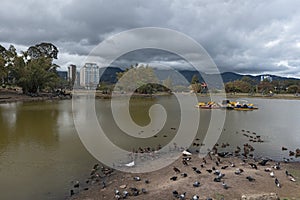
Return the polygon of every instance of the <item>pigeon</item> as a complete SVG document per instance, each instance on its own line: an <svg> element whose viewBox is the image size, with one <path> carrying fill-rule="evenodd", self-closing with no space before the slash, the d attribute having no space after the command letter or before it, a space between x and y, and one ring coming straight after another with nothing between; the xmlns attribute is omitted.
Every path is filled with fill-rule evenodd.
<svg viewBox="0 0 300 200"><path fill-rule="evenodd" d="M129 192L127 191L123 191L123 199L126 199L129 194Z"/></svg>
<svg viewBox="0 0 300 200"><path fill-rule="evenodd" d="M257 170L258 169L256 164L252 163L249 163L249 164L252 168Z"/></svg>
<svg viewBox="0 0 300 200"><path fill-rule="evenodd" d="M120 195L120 194L119 190L115 190L115 195Z"/></svg>
<svg viewBox="0 0 300 200"><path fill-rule="evenodd" d="M173 197L178 198L179 194L175 189L173 192L172 190Z"/></svg>
<svg viewBox="0 0 300 200"><path fill-rule="evenodd" d="M174 176L169 179L175 181L177 180L177 176Z"/></svg>
<svg viewBox="0 0 300 200"><path fill-rule="evenodd" d="M177 173L180 173L180 170L178 168L174 167L173 166L173 170Z"/></svg>
<svg viewBox="0 0 300 200"><path fill-rule="evenodd" d="M75 188L79 188L80 183L78 182L80 181L76 181L73 187Z"/></svg>
<svg viewBox="0 0 300 200"><path fill-rule="evenodd" d="M222 166L221 169L225 169L228 168L228 165L224 166Z"/></svg>
<svg viewBox="0 0 300 200"><path fill-rule="evenodd" d="M212 173L213 170L209 169L205 170L209 173Z"/></svg>
<svg viewBox="0 0 300 200"><path fill-rule="evenodd" d="M277 170L278 170L282 167L280 167L280 162L277 162L274 166L273 168Z"/></svg>
<svg viewBox="0 0 300 200"><path fill-rule="evenodd" d="M250 182L255 181L255 178L251 177L252 176L247 176L246 179L248 179Z"/></svg>
<svg viewBox="0 0 300 200"><path fill-rule="evenodd" d="M264 171L267 172L271 172L273 170L270 168L265 168Z"/></svg>
<svg viewBox="0 0 300 200"><path fill-rule="evenodd" d="M181 200L185 200L186 192L185 192L179 196L179 199Z"/></svg>
<svg viewBox="0 0 300 200"><path fill-rule="evenodd" d="M270 159L264 159L258 163L259 165L264 166L266 165L269 160Z"/></svg>
<svg viewBox="0 0 300 200"><path fill-rule="evenodd" d="M184 160L182 161L183 165L188 166L188 164L186 160Z"/></svg>
<svg viewBox="0 0 300 200"><path fill-rule="evenodd" d="M182 173L181 176L183 177L187 177L188 176L187 173Z"/></svg>
<svg viewBox="0 0 300 200"><path fill-rule="evenodd" d="M199 196L198 195L194 195L192 198L192 200L199 200Z"/></svg>
<svg viewBox="0 0 300 200"><path fill-rule="evenodd" d="M195 187L199 187L200 186L200 182L197 181L193 183L194 188Z"/></svg>
<svg viewBox="0 0 300 200"><path fill-rule="evenodd" d="M275 176L274 172L272 171L270 174L270 175L273 179Z"/></svg>
<svg viewBox="0 0 300 200"><path fill-rule="evenodd" d="M148 191L144 188L141 189L142 193L146 194L147 192Z"/></svg>
<svg viewBox="0 0 300 200"><path fill-rule="evenodd" d="M135 177L134 178L135 181L140 181L142 179L138 176L137 176Z"/></svg>
<svg viewBox="0 0 300 200"><path fill-rule="evenodd" d="M239 168L234 172L236 175L240 175L243 171L244 173L244 170Z"/></svg>
<svg viewBox="0 0 300 200"><path fill-rule="evenodd" d="M218 175L217 176L221 173L219 170L215 170L214 175Z"/></svg>
<svg viewBox="0 0 300 200"><path fill-rule="evenodd" d="M213 181L216 182L221 182L221 178L217 177L216 178L215 177Z"/></svg>
<svg viewBox="0 0 300 200"><path fill-rule="evenodd" d="M228 189L229 187L228 188L227 184L224 183L226 182L222 182L222 185L224 189Z"/></svg>

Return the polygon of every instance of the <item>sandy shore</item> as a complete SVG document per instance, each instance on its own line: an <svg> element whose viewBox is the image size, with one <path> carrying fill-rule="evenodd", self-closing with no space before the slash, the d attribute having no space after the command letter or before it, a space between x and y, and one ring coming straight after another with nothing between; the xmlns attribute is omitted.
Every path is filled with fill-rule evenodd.
<svg viewBox="0 0 300 200"><path fill-rule="evenodd" d="M137 174L126 173L115 171L108 177L106 177L106 186L104 189L102 181L100 181L91 186L84 186L86 191L82 191L69 198L75 200L84 199L88 200L95 199L116 199L115 194L116 189L121 192L126 191L131 192L131 188L137 188L141 193L137 196L129 196L125 199L134 199L138 200L151 199L165 199L179 199L173 196L172 191L176 190L180 194L186 192L186 199L191 199L194 195L198 195L200 200L209 198L216 199L224 199L228 200L241 199L242 195L272 193L276 193L282 199L300 199L300 163L280 163L280 169L274 169L276 162L270 161L264 166L260 165L252 159L242 160L236 157L223 158L213 155L211 160L208 156L205 158L206 164L203 163L203 159L194 154L188 162L188 166L184 165L182 161L183 156L171 165L160 170L149 173ZM218 175L214 175L214 171L210 173L206 171L214 167L225 175L220 182L215 182L214 179ZM286 170L295 177L295 182L290 180L291 177L286 175ZM275 177L270 177L270 172L265 171L266 168L271 168ZM279 180L281 187L277 187L275 183L275 178ZM255 163L259 169L252 168L249 163ZM200 187L194 187L193 184L196 181L200 182ZM234 173L239 169L245 170L239 175ZM174 171L173 167L179 168L180 174ZM225 190L222 184L223 181L229 188ZM255 180L250 182L246 177L253 177ZM140 182L133 179L137 176L141 178ZM193 167L196 167L201 173L196 173ZM178 177L175 181L169 179L174 176ZM215 164L218 159L220 159L219 167ZM140 191L145 188L147 192L145 194ZM181 173L186 173L188 177L183 177ZM148 179L149 183L144 182ZM235 166L231 166L233 162ZM226 169L221 169L227 167Z"/></svg>

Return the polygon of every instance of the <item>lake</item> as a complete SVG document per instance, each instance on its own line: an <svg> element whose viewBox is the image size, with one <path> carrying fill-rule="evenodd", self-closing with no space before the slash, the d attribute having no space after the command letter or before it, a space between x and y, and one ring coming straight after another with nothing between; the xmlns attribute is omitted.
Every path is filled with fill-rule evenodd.
<svg viewBox="0 0 300 200"><path fill-rule="evenodd" d="M72 112L72 100L63 100L61 101L29 102L23 102L0 104L0 199L65 199L69 194L69 190L72 185L72 180L82 180L89 175L90 169L97 161L85 148L81 142L75 128L73 117L77 114ZM226 120L218 143L228 143L232 145L226 149L234 149L237 145L241 146L250 139L243 136L243 132L249 131L260 135L264 142L251 144L256 148L255 155L263 156L278 160L288 156L288 151L281 151L281 147L285 146L292 150L300 147L300 101L294 100L270 99L260 99L252 98L247 100L260 108L254 111L233 111L217 110L216 113L226 113ZM141 126L145 126L151 121L147 111L153 104L161 104L165 109L168 116L164 127L154 136L147 138L130 137L122 132L113 120L110 105L110 100L96 100L97 116L109 140L121 148L130 151L139 147L148 147L155 148L159 145L163 146L169 143L176 133L181 119L181 113L178 102L174 96L161 96L154 98L135 98L130 101L130 113L135 123ZM207 131L211 110L200 110L200 121L195 121L194 117L188 120L190 124L196 123L200 126L196 138L203 138L203 134ZM199 112L199 109L192 105L184 108L189 112ZM159 121L163 116L153 114L154 118ZM207 101L206 97L199 97L201 101ZM122 99L120 99L118 104L122 106Z"/></svg>

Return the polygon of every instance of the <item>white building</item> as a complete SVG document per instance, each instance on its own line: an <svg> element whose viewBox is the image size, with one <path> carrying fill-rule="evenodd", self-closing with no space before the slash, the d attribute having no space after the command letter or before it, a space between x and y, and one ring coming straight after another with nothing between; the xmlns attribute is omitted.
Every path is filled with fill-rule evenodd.
<svg viewBox="0 0 300 200"><path fill-rule="evenodd" d="M266 80L270 82L272 82L272 77L269 75L262 75L261 78L261 82L262 82Z"/></svg>
<svg viewBox="0 0 300 200"><path fill-rule="evenodd" d="M80 86L82 86L86 88L87 89L95 89L99 83L100 76L99 71L99 66L95 63L87 63L81 68L80 73Z"/></svg>

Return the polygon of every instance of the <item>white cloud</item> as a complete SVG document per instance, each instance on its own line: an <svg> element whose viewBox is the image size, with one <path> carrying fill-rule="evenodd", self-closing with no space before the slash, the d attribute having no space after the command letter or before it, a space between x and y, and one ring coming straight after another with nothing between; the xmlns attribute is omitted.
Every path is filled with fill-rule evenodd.
<svg viewBox="0 0 300 200"><path fill-rule="evenodd" d="M97 44L111 35L120 31L138 27L151 26L170 28L183 32L202 44L222 71L233 71L243 73L258 73L263 72L280 74L284 75L299 76L300 68L300 14L297 10L300 6L300 1L286 0L271 0L263 1L255 0L235 1L229 0L175 1L168 0L156 1L127 1L89 0L84 2L77 0L62 1L58 0L42 1L34 0L26 1L2 0L0 10L0 44L15 44L18 50L44 41L52 42L60 49L59 58L56 62L64 66L71 62L81 66L82 61ZM276 64L286 59L293 70L286 66Z"/></svg>

